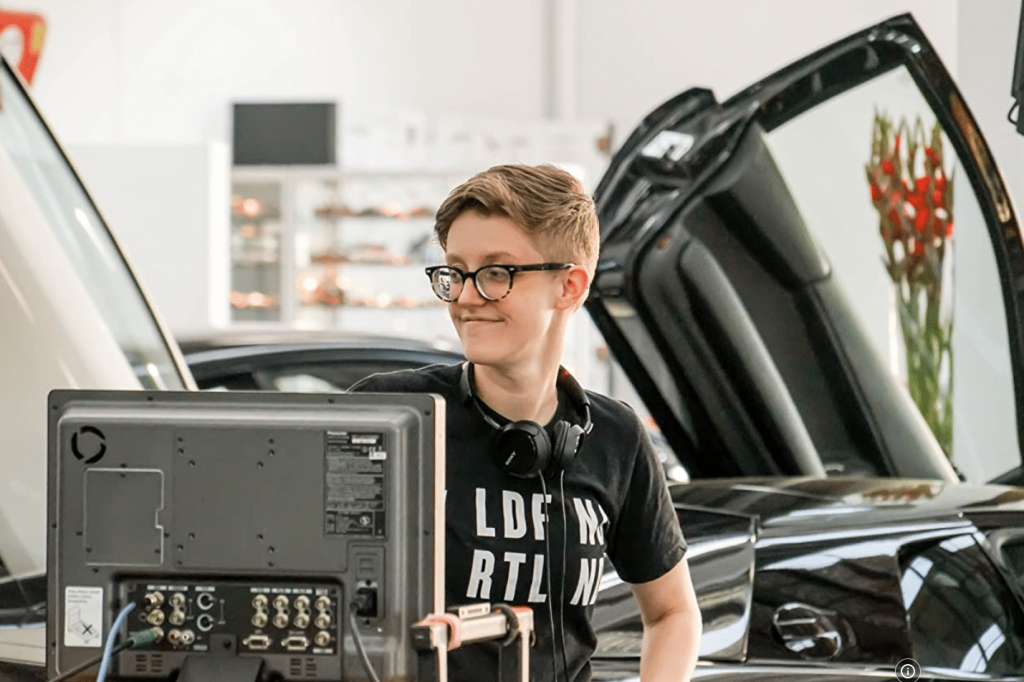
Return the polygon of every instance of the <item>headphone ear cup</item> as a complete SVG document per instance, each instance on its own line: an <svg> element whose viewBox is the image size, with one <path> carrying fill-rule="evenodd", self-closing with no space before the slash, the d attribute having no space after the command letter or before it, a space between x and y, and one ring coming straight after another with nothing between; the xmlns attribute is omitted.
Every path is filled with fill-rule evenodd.
<svg viewBox="0 0 1024 682"><path fill-rule="evenodd" d="M551 459L552 447L548 434L539 424L526 420L508 423L501 428L493 455L498 466L512 476L523 478L535 477L546 469Z"/></svg>
<svg viewBox="0 0 1024 682"><path fill-rule="evenodd" d="M570 468L579 450L585 432L581 427L564 420L560 420L554 426L552 432L553 450L552 459L552 468L563 470Z"/></svg>

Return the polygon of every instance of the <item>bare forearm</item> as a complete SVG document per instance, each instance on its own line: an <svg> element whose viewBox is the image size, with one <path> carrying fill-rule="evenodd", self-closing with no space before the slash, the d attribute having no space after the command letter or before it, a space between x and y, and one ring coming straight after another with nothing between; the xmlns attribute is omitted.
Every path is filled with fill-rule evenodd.
<svg viewBox="0 0 1024 682"><path fill-rule="evenodd" d="M693 611L679 611L646 626L643 635L640 670L640 682L689 682L697 660L702 629L700 613Z"/></svg>

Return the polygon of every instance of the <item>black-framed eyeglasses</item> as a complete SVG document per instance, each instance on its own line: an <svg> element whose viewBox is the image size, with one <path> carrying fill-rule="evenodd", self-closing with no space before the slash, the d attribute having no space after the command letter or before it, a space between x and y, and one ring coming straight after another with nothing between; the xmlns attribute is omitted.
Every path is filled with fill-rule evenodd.
<svg viewBox="0 0 1024 682"><path fill-rule="evenodd" d="M514 275L519 272L564 270L574 267L574 263L560 262L518 265L492 264L483 266L474 271L467 272L453 266L444 265L427 267L425 271L430 280L433 291L442 301L452 302L458 299L462 292L466 279L472 279L479 294L486 300L495 301L504 298L511 291Z"/></svg>

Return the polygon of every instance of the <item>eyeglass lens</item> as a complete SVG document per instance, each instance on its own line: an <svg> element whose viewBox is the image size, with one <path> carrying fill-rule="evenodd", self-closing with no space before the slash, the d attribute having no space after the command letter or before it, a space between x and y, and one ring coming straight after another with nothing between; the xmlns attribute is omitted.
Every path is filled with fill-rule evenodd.
<svg viewBox="0 0 1024 682"><path fill-rule="evenodd" d="M511 286L511 273L502 266L488 266L479 269L475 273L467 273L474 280L477 290L483 298L490 300L499 300L508 293ZM465 280L464 273L454 268L442 267L432 272L431 280L432 287L436 295L443 300L450 302L458 299L462 292Z"/></svg>

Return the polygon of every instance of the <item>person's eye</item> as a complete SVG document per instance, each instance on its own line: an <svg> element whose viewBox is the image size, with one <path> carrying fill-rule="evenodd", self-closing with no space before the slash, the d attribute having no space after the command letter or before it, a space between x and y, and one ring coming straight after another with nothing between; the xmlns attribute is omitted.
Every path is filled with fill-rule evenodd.
<svg viewBox="0 0 1024 682"><path fill-rule="evenodd" d="M497 282L503 282L508 280L509 276L508 271L503 268L493 267L494 268L489 268L485 271L485 275L488 281Z"/></svg>

